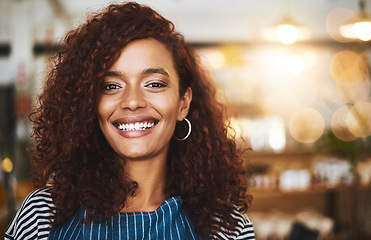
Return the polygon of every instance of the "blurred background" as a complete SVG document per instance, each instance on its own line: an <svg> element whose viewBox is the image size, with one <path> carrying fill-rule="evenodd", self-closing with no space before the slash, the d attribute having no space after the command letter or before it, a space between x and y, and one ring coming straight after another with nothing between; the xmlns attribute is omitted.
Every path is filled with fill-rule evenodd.
<svg viewBox="0 0 371 240"><path fill-rule="evenodd" d="M228 0L148 0L139 2L149 5L174 22L176 27L197 50L211 73L219 88L218 98L227 98L234 116L232 121L240 147L251 147L253 151L247 151L243 154L250 187L249 192L255 197L248 214L254 224L257 239L371 239L371 111L370 78L371 0ZM60 39L66 31L84 21L88 14L106 6L110 1L96 0L0 0L0 238L14 213L26 195L31 191L29 158L27 148L34 143L30 135L32 128L28 117L42 86L49 59L60 46Z"/></svg>

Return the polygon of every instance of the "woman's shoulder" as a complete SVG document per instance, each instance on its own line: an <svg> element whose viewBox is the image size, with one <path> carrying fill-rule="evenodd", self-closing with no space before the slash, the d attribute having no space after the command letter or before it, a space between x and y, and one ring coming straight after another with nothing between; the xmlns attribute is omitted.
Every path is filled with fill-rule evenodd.
<svg viewBox="0 0 371 240"><path fill-rule="evenodd" d="M39 211L44 212L48 209L52 210L55 208L54 207L51 194L52 187L51 186L47 186L35 190L28 194L28 195L23 201L20 207L19 208L17 213L22 212L22 213L26 212L35 211Z"/></svg>
<svg viewBox="0 0 371 240"><path fill-rule="evenodd" d="M255 236L252 222L250 220L246 214L241 212L236 209L232 212L231 216L235 219L237 220L237 225L234 231L233 232L221 231L217 234L216 239L237 239L235 240L241 239L239 240L246 239L251 240L255 239Z"/></svg>
<svg viewBox="0 0 371 240"><path fill-rule="evenodd" d="M30 202L32 202L36 200L43 201L51 201L51 194L52 186L47 186L40 188L36 189L29 193L25 199L24 198L23 204Z"/></svg>
<svg viewBox="0 0 371 240"><path fill-rule="evenodd" d="M26 236L32 238L32 236L36 239L47 239L50 229L51 225L50 224L54 214L54 207L51 195L51 188L53 187L48 186L32 191L24 200L9 224L7 229L5 233L5 239L22 239Z"/></svg>

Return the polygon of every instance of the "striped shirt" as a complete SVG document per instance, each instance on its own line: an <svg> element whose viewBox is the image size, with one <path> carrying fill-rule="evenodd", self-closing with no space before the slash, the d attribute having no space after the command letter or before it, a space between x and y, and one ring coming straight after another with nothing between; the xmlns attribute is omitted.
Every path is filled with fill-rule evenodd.
<svg viewBox="0 0 371 240"><path fill-rule="evenodd" d="M156 211L150 212L124 213L118 213L104 223L88 223L82 224L81 220L86 217L86 213L82 207L75 216L60 227L51 229L50 222L55 211L51 196L51 187L45 187L34 191L28 195L11 221L5 233L5 240L16 239L98 239L102 240L111 239L191 239L197 240L201 239L196 233L187 213L182 206L183 203L179 197L173 197L165 201ZM238 224L234 233L229 233L222 231L213 237L213 239L255 239L253 227L247 216L235 210L232 217L238 220Z"/></svg>

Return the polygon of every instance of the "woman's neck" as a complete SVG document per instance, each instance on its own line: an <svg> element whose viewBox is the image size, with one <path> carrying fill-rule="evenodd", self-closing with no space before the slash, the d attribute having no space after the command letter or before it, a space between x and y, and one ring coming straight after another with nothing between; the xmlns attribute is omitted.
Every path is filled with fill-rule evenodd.
<svg viewBox="0 0 371 240"><path fill-rule="evenodd" d="M156 210L168 197L164 192L166 181L166 159L153 159L149 160L126 160L124 168L127 175L130 179L138 183L138 187L135 192L134 196L128 196L125 203L125 207L120 211L125 212L139 212L143 211L147 212Z"/></svg>

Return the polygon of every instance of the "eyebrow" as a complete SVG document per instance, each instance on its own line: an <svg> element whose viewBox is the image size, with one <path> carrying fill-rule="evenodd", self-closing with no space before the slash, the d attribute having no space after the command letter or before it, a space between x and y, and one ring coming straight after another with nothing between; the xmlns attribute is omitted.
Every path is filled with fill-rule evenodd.
<svg viewBox="0 0 371 240"><path fill-rule="evenodd" d="M144 70L143 69L142 74L146 75L147 74L161 74L168 77L170 76L168 72L162 68L149 68Z"/></svg>
<svg viewBox="0 0 371 240"><path fill-rule="evenodd" d="M123 76L123 73L122 73L118 71L107 71L109 72L105 72L104 75L105 76Z"/></svg>
<svg viewBox="0 0 371 240"><path fill-rule="evenodd" d="M142 72L143 75L154 74L161 74L167 77L170 77L170 75L167 71L162 68L147 68L149 69L144 69ZM109 72L105 72L104 76L120 77L124 75L125 74L119 71L107 71Z"/></svg>

